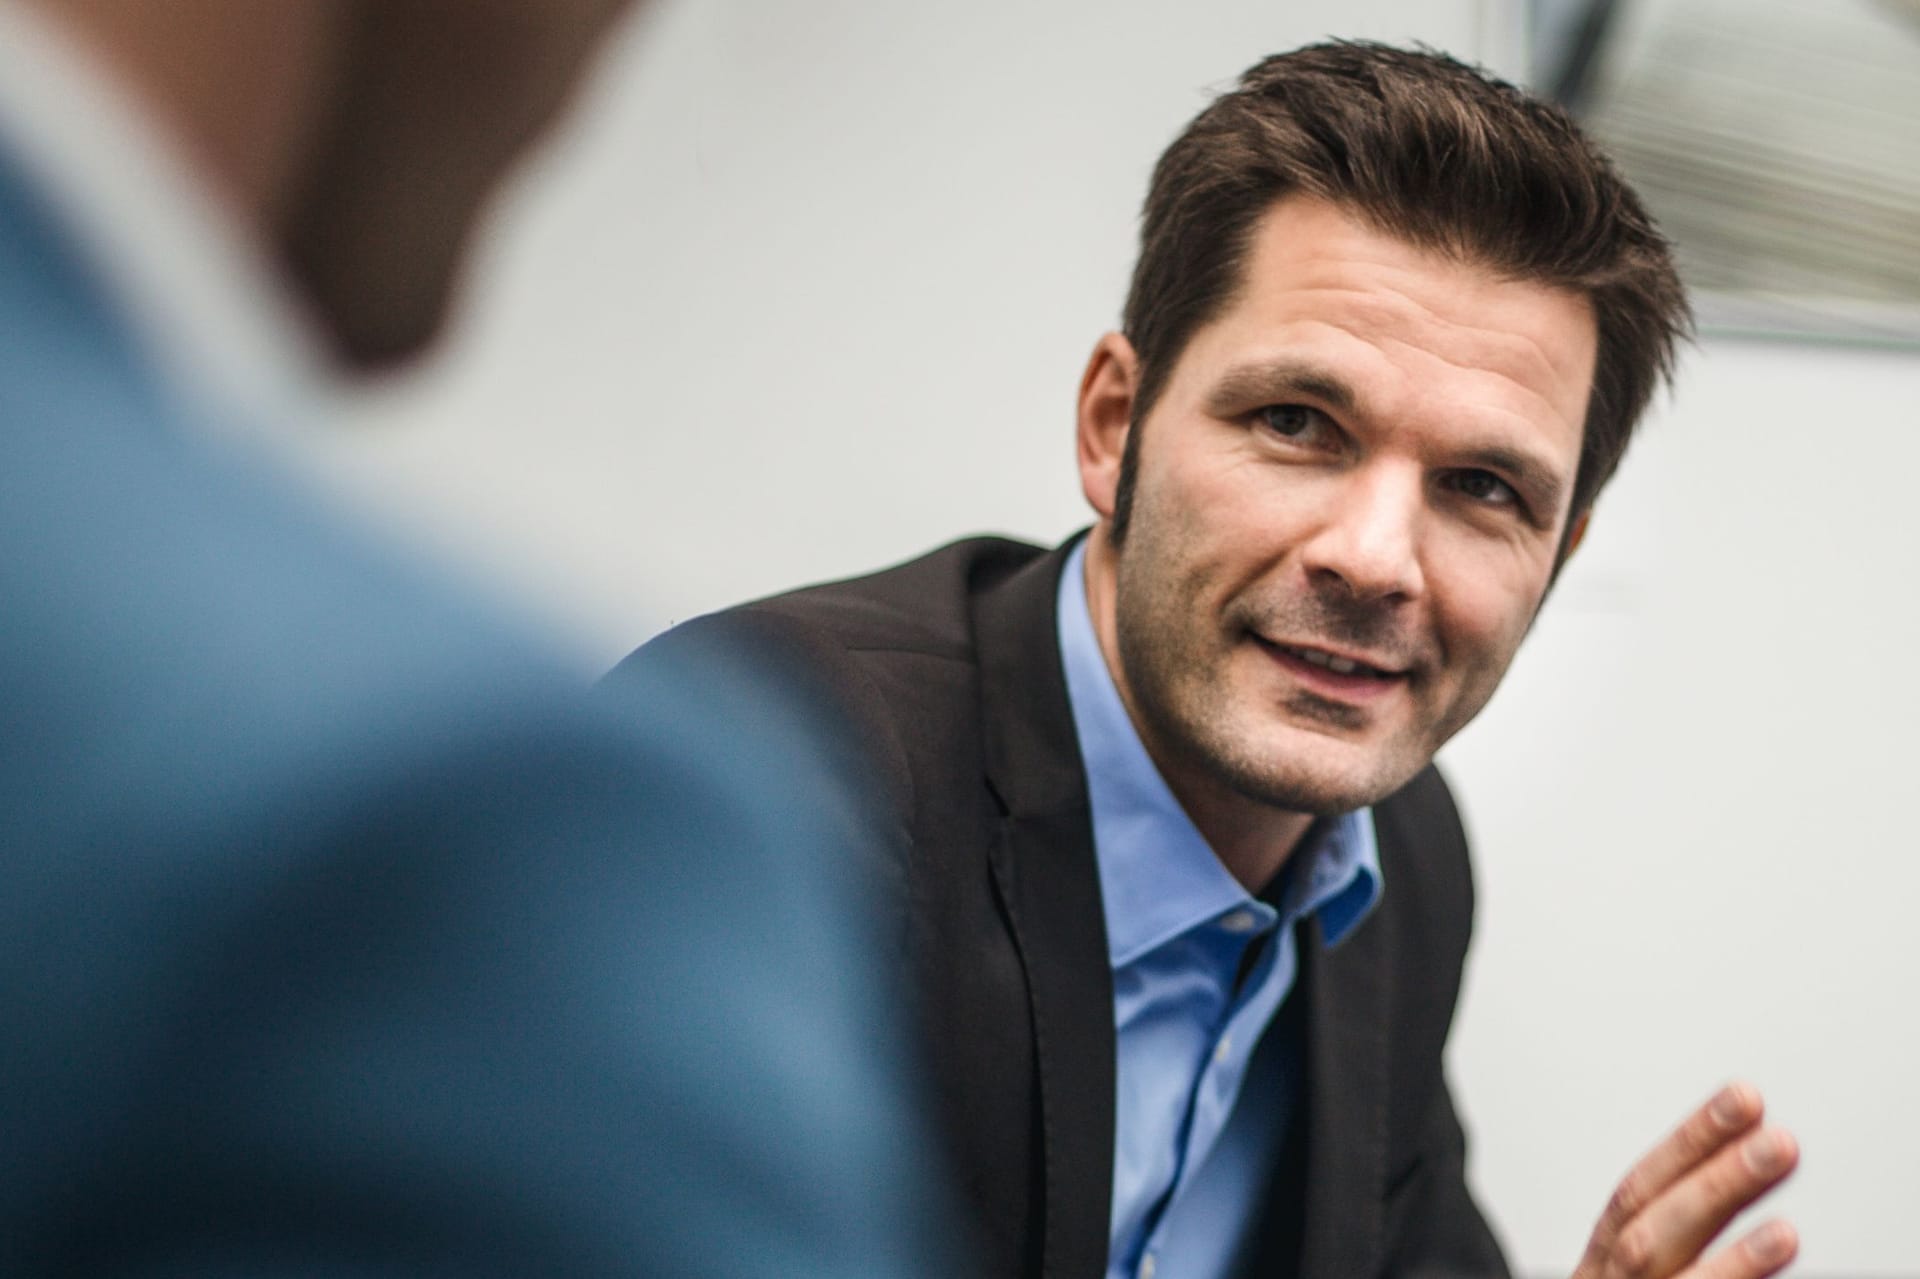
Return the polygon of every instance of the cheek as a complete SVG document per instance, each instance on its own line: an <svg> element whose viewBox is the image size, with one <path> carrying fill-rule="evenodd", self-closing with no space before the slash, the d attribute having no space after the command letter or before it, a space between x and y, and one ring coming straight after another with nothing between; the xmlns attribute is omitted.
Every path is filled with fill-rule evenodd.
<svg viewBox="0 0 1920 1279"><path fill-rule="evenodd" d="M1148 434L1136 482L1133 513L1124 552L1154 561L1150 571L1162 590L1180 599L1197 624L1233 610L1236 600L1265 594L1275 569L1299 545L1317 497L1300 476L1264 467L1215 433L1188 428L1185 422L1156 424L1162 444L1176 441L1185 447L1155 450L1156 435Z"/></svg>
<svg viewBox="0 0 1920 1279"><path fill-rule="evenodd" d="M1184 528L1187 543L1204 551L1221 574L1242 579L1261 576L1296 549L1321 519L1314 513L1322 508L1325 485L1315 485L1310 475L1290 473L1243 461L1229 461L1189 474L1174 521Z"/></svg>
<svg viewBox="0 0 1920 1279"><path fill-rule="evenodd" d="M1137 481L1132 518L1122 556L1134 558L1137 567L1148 567L1163 589L1172 588L1186 594L1202 589L1200 585L1217 574L1219 560L1228 543L1204 485L1195 482L1197 477L1180 467L1143 469Z"/></svg>
<svg viewBox="0 0 1920 1279"><path fill-rule="evenodd" d="M1454 666L1470 681L1498 680L1527 632L1544 593L1546 572L1535 565L1482 563L1446 576L1446 589L1435 593L1435 608L1440 637Z"/></svg>

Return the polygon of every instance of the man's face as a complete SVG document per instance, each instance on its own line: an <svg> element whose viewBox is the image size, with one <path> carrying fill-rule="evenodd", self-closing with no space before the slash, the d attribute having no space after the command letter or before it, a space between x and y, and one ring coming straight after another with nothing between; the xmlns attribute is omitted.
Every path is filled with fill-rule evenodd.
<svg viewBox="0 0 1920 1279"><path fill-rule="evenodd" d="M1153 756L1184 799L1196 786L1296 812L1335 813L1375 802L1410 779L1490 697L1529 626L1549 582L1567 518L1595 359L1596 327L1585 299L1537 284L1516 282L1377 232L1327 203L1296 197L1278 202L1259 225L1240 291L1222 314L1194 334L1141 427L1130 523L1112 557L1095 556L1112 580L1095 584L1096 621L1130 710ZM1089 444L1083 411L1082 470L1094 505L1109 517L1118 455ZM1132 380L1131 351L1113 337L1115 377Z"/></svg>

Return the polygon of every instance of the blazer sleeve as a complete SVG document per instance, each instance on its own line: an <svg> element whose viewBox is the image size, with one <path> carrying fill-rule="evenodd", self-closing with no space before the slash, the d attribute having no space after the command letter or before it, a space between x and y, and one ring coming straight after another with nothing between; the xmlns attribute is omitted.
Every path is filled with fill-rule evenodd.
<svg viewBox="0 0 1920 1279"><path fill-rule="evenodd" d="M1438 1081L1429 1107L1419 1159L1407 1175L1387 1192L1387 1234L1391 1249L1385 1273L1400 1279L1507 1279L1509 1271L1501 1249L1465 1180L1466 1138L1444 1079Z"/></svg>

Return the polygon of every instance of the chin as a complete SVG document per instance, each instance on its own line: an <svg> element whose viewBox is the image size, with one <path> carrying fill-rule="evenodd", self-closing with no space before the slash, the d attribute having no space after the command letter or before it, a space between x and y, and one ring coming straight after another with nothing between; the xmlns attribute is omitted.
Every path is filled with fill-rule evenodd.
<svg viewBox="0 0 1920 1279"><path fill-rule="evenodd" d="M377 372L413 361L439 342L457 301L461 256L467 233L465 221L454 219L424 234L396 224L388 234L354 234L355 227L344 222L325 223L325 209L317 209L292 227L281 252L289 275L340 363L359 372Z"/></svg>
<svg viewBox="0 0 1920 1279"><path fill-rule="evenodd" d="M1293 774L1283 777L1265 775L1256 777L1239 776L1227 779L1235 790L1247 798L1272 808L1320 817L1333 817L1360 809L1385 798L1395 787L1380 789L1355 785L1346 778L1303 778Z"/></svg>
<svg viewBox="0 0 1920 1279"><path fill-rule="evenodd" d="M1270 807L1322 817L1338 816L1379 802L1407 784L1427 764L1427 757L1383 756L1350 743L1313 734L1286 733L1285 740L1258 756L1215 756L1213 764L1220 779L1242 796ZM1306 752L1321 752L1323 757L1309 764L1299 759Z"/></svg>
<svg viewBox="0 0 1920 1279"><path fill-rule="evenodd" d="M428 355L442 342L449 323L445 306L432 306L409 311L398 307L383 312L376 307L346 315L331 316L328 328L335 354L341 364L360 374L376 374L406 366Z"/></svg>

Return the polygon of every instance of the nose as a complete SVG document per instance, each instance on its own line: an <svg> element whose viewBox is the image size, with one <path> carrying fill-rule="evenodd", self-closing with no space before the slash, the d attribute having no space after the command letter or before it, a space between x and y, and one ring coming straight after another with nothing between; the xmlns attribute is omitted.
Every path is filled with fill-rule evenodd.
<svg viewBox="0 0 1920 1279"><path fill-rule="evenodd" d="M1347 473L1328 499L1321 521L1305 541L1301 551L1308 576L1316 585L1333 588L1358 600L1393 602L1418 598L1424 588L1420 551L1420 527L1424 507L1420 477L1412 467L1405 470L1384 466L1362 467Z"/></svg>

